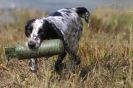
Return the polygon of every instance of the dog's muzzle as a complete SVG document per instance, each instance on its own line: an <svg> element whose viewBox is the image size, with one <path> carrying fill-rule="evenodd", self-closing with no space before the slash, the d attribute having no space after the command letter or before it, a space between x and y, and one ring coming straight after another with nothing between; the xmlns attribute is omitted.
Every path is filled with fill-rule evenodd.
<svg viewBox="0 0 133 88"><path fill-rule="evenodd" d="M29 38L27 44L27 46L31 49L35 49L39 48L39 47L41 43L41 42L40 38L36 37L37 38Z"/></svg>

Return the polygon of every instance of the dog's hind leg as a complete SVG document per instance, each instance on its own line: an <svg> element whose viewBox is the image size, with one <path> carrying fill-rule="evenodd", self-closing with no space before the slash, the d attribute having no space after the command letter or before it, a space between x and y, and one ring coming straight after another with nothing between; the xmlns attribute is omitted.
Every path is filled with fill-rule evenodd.
<svg viewBox="0 0 133 88"><path fill-rule="evenodd" d="M63 65L62 62L64 58L66 55L66 51L65 50L60 54L59 55L56 62L55 63L55 71L57 72L62 70L63 69Z"/></svg>
<svg viewBox="0 0 133 88"><path fill-rule="evenodd" d="M69 48L68 52L70 56L70 58L72 62L73 65L79 65L81 61L80 60L80 56L78 54L77 55L79 46L78 42L73 42L70 47L72 48Z"/></svg>
<svg viewBox="0 0 133 88"><path fill-rule="evenodd" d="M79 65L81 61L80 58L76 53L72 52L71 52L70 56L71 56L72 63L75 65Z"/></svg>
<svg viewBox="0 0 133 88"><path fill-rule="evenodd" d="M64 46L67 53L69 54L71 61L72 65L71 63L72 67L76 65L79 65L81 61L80 58L77 53L78 51L78 45L79 47L78 42L76 42L70 43L73 45L69 46L68 47L68 42L67 44L64 40L63 42ZM70 49L70 47L71 47L71 48Z"/></svg>
<svg viewBox="0 0 133 88"><path fill-rule="evenodd" d="M29 64L30 70L33 72L37 72L38 67L37 66L37 59L35 58L31 58L31 60L30 58L28 62Z"/></svg>

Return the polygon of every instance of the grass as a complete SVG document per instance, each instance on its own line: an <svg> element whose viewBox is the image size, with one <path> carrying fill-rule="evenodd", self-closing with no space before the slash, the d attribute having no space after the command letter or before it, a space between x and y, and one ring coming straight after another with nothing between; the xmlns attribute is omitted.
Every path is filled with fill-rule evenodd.
<svg viewBox="0 0 133 88"><path fill-rule="evenodd" d="M48 15L45 13L41 13L40 11L23 9L19 10L13 10L9 12L14 16L15 20L15 23L0 24L0 88L56 88L110 88L133 88L133 70L132 72L133 66L132 62L133 58L133 45L132 40L133 34L132 36L133 30L133 13L129 10L117 11L119 10L107 8L103 10L102 8L97 8L97 9L91 12L90 23L88 28L86 23L84 23L84 28L80 42L79 50L79 54L81 58L82 63L78 66L73 69L67 68L63 70L60 74L55 73L53 70L53 66L56 59L56 56L49 58L49 60L45 60L45 58L39 59L38 60L39 69L37 75L32 74L29 70L27 63L27 60L19 60L19 61L15 59L10 61L6 67L6 59L4 53L4 47L6 46L10 46L16 44L16 42L22 42L26 41L26 39L24 33L24 27L26 20L27 20L31 18L35 18ZM67 63L68 68L70 66L69 61L67 56L65 61L64 59L64 63Z"/></svg>

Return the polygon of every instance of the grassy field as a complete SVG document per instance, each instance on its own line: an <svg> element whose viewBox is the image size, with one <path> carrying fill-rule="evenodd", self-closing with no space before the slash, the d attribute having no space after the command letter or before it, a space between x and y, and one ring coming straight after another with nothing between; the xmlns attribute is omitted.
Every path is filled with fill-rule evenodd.
<svg viewBox="0 0 133 88"><path fill-rule="evenodd" d="M61 73L57 74L53 70L54 63L56 59L56 56L52 57L47 60L44 58L38 60L39 69L36 76L29 71L27 60L20 60L14 59L8 62L6 66L6 59L4 53L4 47L13 45L17 43L25 42L26 40L24 33L24 27L26 20L31 18L35 18L48 15L45 13L41 13L40 11L23 9L19 10L13 10L9 12L15 17L15 23L3 23L5 24L0 23L0 88L63 88L118 88L133 88L133 34L133 14L132 10L121 10L121 11L114 9L106 8L108 9L98 8L91 12L90 23L88 28L88 24L84 23L84 28L80 42L79 50L79 54L81 58L81 64L73 69L65 68ZM64 63L68 63L67 64L69 68L69 60L67 56L65 61L64 59Z"/></svg>

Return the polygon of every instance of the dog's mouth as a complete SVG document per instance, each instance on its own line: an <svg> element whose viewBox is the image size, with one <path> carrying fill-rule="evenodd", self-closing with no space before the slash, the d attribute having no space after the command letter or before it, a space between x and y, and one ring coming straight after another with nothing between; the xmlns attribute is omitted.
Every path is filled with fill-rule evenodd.
<svg viewBox="0 0 133 88"><path fill-rule="evenodd" d="M29 47L29 49L33 50L37 50L40 46L35 46L37 47Z"/></svg>
<svg viewBox="0 0 133 88"><path fill-rule="evenodd" d="M40 46L41 45L28 45L29 49L38 49Z"/></svg>

